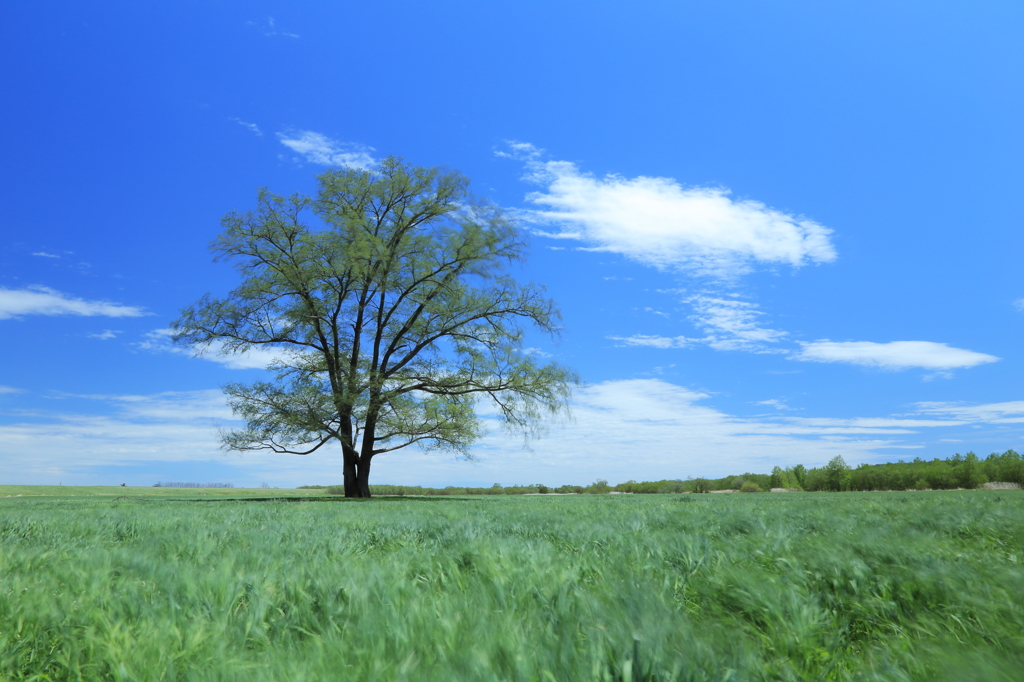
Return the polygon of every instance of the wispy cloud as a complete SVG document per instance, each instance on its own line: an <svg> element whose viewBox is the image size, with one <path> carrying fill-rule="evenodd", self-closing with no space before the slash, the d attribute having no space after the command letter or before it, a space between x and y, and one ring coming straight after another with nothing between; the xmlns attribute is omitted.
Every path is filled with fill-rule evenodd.
<svg viewBox="0 0 1024 682"><path fill-rule="evenodd" d="M308 162L323 165L339 166L357 169L369 169L376 165L377 161L371 154L373 148L362 145L337 141L315 131L292 131L277 134L282 144L300 155Z"/></svg>
<svg viewBox="0 0 1024 682"><path fill-rule="evenodd" d="M1003 423L1024 423L1024 401L1010 401L1006 402L973 405L951 402L922 402L916 403L917 413L932 415L939 415L970 422Z"/></svg>
<svg viewBox="0 0 1024 682"><path fill-rule="evenodd" d="M767 346L783 340L788 333L763 327L758 324L758 320L764 313L758 309L757 304L736 299L702 294L685 299L694 307L694 313L690 318L696 326L702 329L707 335L702 341L716 350L740 350L756 352L782 352Z"/></svg>
<svg viewBox="0 0 1024 682"><path fill-rule="evenodd" d="M1016 309L1021 312L1024 312L1024 299L1019 299L1015 301L1014 300L1013 304Z"/></svg>
<svg viewBox="0 0 1024 682"><path fill-rule="evenodd" d="M246 22L247 25L262 30L264 35L268 37L282 37L296 39L301 36L293 32L279 28L276 20L272 17L268 17L265 23L261 26L257 22L251 21Z"/></svg>
<svg viewBox="0 0 1024 682"><path fill-rule="evenodd" d="M263 134L259 127L255 124L246 122L236 117L233 117L229 119L235 122L249 130L259 137L263 137Z"/></svg>
<svg viewBox="0 0 1024 682"><path fill-rule="evenodd" d="M17 388L8 386L0 385L0 394L15 394L25 392L24 389Z"/></svg>
<svg viewBox="0 0 1024 682"><path fill-rule="evenodd" d="M760 401L753 403L759 405L763 405L775 408L777 410L792 410L793 408L789 407L783 400L777 399L770 399L768 400Z"/></svg>
<svg viewBox="0 0 1024 682"><path fill-rule="evenodd" d="M60 259L61 256L40 251L41 252L33 252L32 254L33 256L49 258L56 259Z"/></svg>
<svg viewBox="0 0 1024 682"><path fill-rule="evenodd" d="M684 336L670 337L655 335L649 335L637 334L627 337L609 336L609 340L617 341L620 345L630 347L648 347L662 349L679 348L683 348L700 342L702 339L688 338Z"/></svg>
<svg viewBox="0 0 1024 682"><path fill-rule="evenodd" d="M946 344L924 341L898 341L886 343L862 342L834 342L826 339L802 344L802 351L793 355L794 359L805 361L847 363L890 370L902 370L914 368L942 371L972 367L998 361L998 357L968 350L950 347Z"/></svg>
<svg viewBox="0 0 1024 682"><path fill-rule="evenodd" d="M763 315L756 304L733 298L702 294L684 299L694 307L694 313L689 319L706 335L702 337L677 336L673 337L640 334L627 337L608 337L626 346L641 346L665 349L686 347L701 344L706 345L716 350L741 351L761 353L782 353L786 350L770 346L784 339L788 333L763 327L758 324L758 318Z"/></svg>
<svg viewBox="0 0 1024 682"><path fill-rule="evenodd" d="M245 352L239 353L225 352L223 344L215 341L204 348L192 349L177 345L171 341L172 331L168 329L158 329L145 333L143 341L135 344L137 348L153 352L163 352L196 357L223 365L230 369L265 369L286 352L282 349L255 347Z"/></svg>
<svg viewBox="0 0 1024 682"><path fill-rule="evenodd" d="M704 404L710 396L656 379L605 382L580 389L573 401L574 420L552 428L549 437L534 441L531 451L522 451L520 442L494 429L474 450L480 461L469 463L411 448L375 459L374 477L380 482L446 485L479 480L504 482L588 483L599 477L614 481L717 476L746 471L769 471L773 465L821 465L838 454L851 463L877 459L878 448L903 446L902 435L941 420L793 420L782 417L741 419ZM4 443L5 462L23 483L57 482L56 476L87 466L222 460L216 427L236 425L220 390L145 395L66 396L62 411L26 417L18 423L0 424L0 442ZM273 480L337 482L341 472L340 448L327 448L313 456L300 458L247 452L243 459L230 458L265 472ZM75 409L76 399L89 401L89 409ZM643 452L643 457L623 457L622 452Z"/></svg>
<svg viewBox="0 0 1024 682"><path fill-rule="evenodd" d="M49 287L39 286L31 286L20 290L0 288L0 319L9 319L24 315L65 315L123 317L141 317L149 314L141 308L104 301L91 301L66 295Z"/></svg>
<svg viewBox="0 0 1024 682"><path fill-rule="evenodd" d="M581 241L588 249L618 253L646 265L727 279L748 271L756 264L786 264L796 267L835 260L836 254L830 240L831 230L811 220L776 210L756 201L732 199L728 189L713 187L686 187L673 178L639 176L632 179L612 174L600 177L581 171L572 161L544 160L544 152L530 144L511 142L508 150L496 154L522 161L527 169L526 179L544 188L525 197L538 208L522 212L521 217L538 226L552 226L556 231L540 233L550 237Z"/></svg>
<svg viewBox="0 0 1024 682"><path fill-rule="evenodd" d="M573 400L574 420L552 428L548 437L535 441L529 451L521 450L521 443L494 429L474 449L478 462L467 462L410 448L375 459L374 478L380 482L443 486L469 482L534 483L588 483L599 477L614 481L717 476L798 464L820 466L838 454L852 464L877 461L893 448L920 448L913 435L926 431L942 436L960 435L941 431L986 422L1024 421L1024 401L971 406L953 403L919 403L910 417L800 418L777 413L742 419L708 405L709 395L655 378L604 382L579 389ZM336 483L340 478L340 448L330 448L306 458L248 453L242 458L222 459L215 427L236 425L220 390L147 395L66 396L66 410L26 417L19 422L0 424L5 461L20 483L46 483L81 467L158 462L235 461L279 481ZM76 411L74 400L90 400L90 408ZM622 457L623 452L641 452L643 457ZM782 400L759 403L777 408Z"/></svg>
<svg viewBox="0 0 1024 682"><path fill-rule="evenodd" d="M105 330L100 333L86 335L90 338L95 338L101 340L107 340L111 339L116 338L117 334L123 333L120 330Z"/></svg>

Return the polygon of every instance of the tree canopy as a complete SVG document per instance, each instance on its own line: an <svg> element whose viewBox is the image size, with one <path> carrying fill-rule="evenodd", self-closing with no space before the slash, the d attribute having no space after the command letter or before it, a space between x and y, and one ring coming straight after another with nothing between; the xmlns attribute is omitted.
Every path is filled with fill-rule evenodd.
<svg viewBox="0 0 1024 682"><path fill-rule="evenodd" d="M522 347L528 327L557 336L561 316L541 285L518 283L506 270L525 256L525 237L500 209L469 194L467 178L456 172L410 166L391 156L373 170L335 169L319 175L317 195L284 197L260 190L255 211L230 213L222 220L223 230L210 246L217 259L234 262L242 281L226 298L205 297L185 310L172 325L175 341L203 352L242 353L258 347L274 349L273 379L225 386L230 405L247 426L221 434L224 446L237 451L260 450L307 455L334 441L341 445L346 496L369 496L369 470L373 456L414 444L466 453L482 432L477 405L488 400L505 427L530 436L546 416L564 411L578 378L574 371L555 362L542 363Z"/></svg>

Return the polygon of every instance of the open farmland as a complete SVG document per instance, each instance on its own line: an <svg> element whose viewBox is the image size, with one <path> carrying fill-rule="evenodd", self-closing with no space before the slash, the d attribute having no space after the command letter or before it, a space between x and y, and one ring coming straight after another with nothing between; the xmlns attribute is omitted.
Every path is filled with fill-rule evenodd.
<svg viewBox="0 0 1024 682"><path fill-rule="evenodd" d="M672 680L1019 680L1024 661L1024 493L1016 491L759 495L510 496L346 500L232 501L228 491L177 490L177 499L128 488L128 496L63 496L53 487L35 497L0 497L0 679L170 680Z"/></svg>

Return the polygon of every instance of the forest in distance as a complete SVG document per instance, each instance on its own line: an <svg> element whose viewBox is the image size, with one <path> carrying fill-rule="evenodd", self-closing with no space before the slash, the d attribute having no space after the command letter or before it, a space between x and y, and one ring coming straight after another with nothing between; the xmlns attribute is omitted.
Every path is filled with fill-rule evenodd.
<svg viewBox="0 0 1024 682"><path fill-rule="evenodd" d="M543 484L481 487L448 486L443 488L395 485L371 485L373 495L505 495L528 494L604 494L613 492L644 494L700 493L716 491L764 492L773 489L813 492L935 490L973 489L990 482L1009 483L1024 487L1024 456L1011 449L1001 453L992 453L983 460L972 452L943 459L903 461L877 464L862 464L853 469L839 455L822 467L807 468L801 465L784 468L776 466L770 474L747 473L716 478L671 479L639 482L632 480L612 486L602 478L587 486L576 485L548 486ZM329 494L344 494L343 486L305 485L301 489L323 489Z"/></svg>

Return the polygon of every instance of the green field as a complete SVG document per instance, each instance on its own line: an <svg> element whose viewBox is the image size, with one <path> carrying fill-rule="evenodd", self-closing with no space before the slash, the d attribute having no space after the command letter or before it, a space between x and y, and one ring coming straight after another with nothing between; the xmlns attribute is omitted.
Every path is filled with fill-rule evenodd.
<svg viewBox="0 0 1024 682"><path fill-rule="evenodd" d="M114 486L38 486L0 485L0 498L27 497L76 498L101 498L112 499L122 497L132 498L215 499L282 497L310 497L323 496L326 490L308 489L219 488L130 487Z"/></svg>
<svg viewBox="0 0 1024 682"><path fill-rule="evenodd" d="M244 498L315 491L30 488L0 487L0 680L90 680L1017 680L1024 679L1024 491L714 495L520 496L256 501Z"/></svg>

